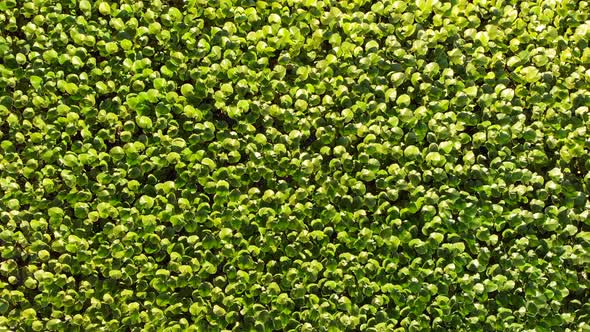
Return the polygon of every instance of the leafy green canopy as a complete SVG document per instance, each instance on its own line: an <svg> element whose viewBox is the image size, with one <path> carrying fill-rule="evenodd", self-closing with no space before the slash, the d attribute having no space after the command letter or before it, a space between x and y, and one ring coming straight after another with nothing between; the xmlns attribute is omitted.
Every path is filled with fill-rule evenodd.
<svg viewBox="0 0 590 332"><path fill-rule="evenodd" d="M151 1L1 0L0 7L0 329L14 331L413 331L561 331L590 331L590 203L589 119L590 9L587 1L419 0L296 0L274 1L233 0Z"/></svg>

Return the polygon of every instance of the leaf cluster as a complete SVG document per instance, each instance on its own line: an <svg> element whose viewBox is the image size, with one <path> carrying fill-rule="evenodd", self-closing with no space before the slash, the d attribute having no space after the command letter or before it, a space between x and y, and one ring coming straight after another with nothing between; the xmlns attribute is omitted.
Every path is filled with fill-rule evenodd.
<svg viewBox="0 0 590 332"><path fill-rule="evenodd" d="M290 0L87 1L0 0L0 329L14 331L448 331L590 331L590 134L590 26L588 1Z"/></svg>

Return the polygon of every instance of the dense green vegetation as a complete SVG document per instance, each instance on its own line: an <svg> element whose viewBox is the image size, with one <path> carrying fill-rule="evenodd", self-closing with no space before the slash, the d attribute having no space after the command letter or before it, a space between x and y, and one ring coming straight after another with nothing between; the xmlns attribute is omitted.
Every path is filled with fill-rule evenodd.
<svg viewBox="0 0 590 332"><path fill-rule="evenodd" d="M417 0L413 1L321 0L202 0L176 1L0 0L0 331L218 331L590 331L590 133L590 22L588 1Z"/></svg>

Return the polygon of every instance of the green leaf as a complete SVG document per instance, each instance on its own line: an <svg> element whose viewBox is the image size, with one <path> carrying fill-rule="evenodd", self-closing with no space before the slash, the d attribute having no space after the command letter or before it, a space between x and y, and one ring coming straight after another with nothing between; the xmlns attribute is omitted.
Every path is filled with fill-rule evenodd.
<svg viewBox="0 0 590 332"><path fill-rule="evenodd" d="M43 80L42 78L38 76L33 75L29 78L31 85L32 85L34 89L38 90L40 89L43 82Z"/></svg>
<svg viewBox="0 0 590 332"><path fill-rule="evenodd" d="M519 75L528 83L533 83L539 80L541 76L539 71L536 67L530 66L526 67L525 67L520 70Z"/></svg>
<svg viewBox="0 0 590 332"><path fill-rule="evenodd" d="M145 130L148 130L152 128L153 126L152 120L149 117L145 116L138 116L136 120L137 126Z"/></svg>
<svg viewBox="0 0 590 332"><path fill-rule="evenodd" d="M78 91L78 87L76 84L72 83L66 83L64 87L65 91L69 94L71 95L75 95Z"/></svg>
<svg viewBox="0 0 590 332"><path fill-rule="evenodd" d="M196 303L191 304L189 311L193 316L197 316L205 310L201 305L195 302Z"/></svg>
<svg viewBox="0 0 590 332"><path fill-rule="evenodd" d="M182 85L181 90L182 95L186 97L189 97L194 95L194 89L193 85L187 83Z"/></svg>
<svg viewBox="0 0 590 332"><path fill-rule="evenodd" d="M440 167L442 166L446 163L446 159L444 156L437 152L429 152L426 156L425 158L426 162L434 166Z"/></svg>
<svg viewBox="0 0 590 332"><path fill-rule="evenodd" d="M217 305L214 305L213 309L213 313L217 316L225 316L226 314L226 310L223 308Z"/></svg>
<svg viewBox="0 0 590 332"><path fill-rule="evenodd" d="M420 154L420 151L417 146L411 145L404 149L404 156L412 160L416 159Z"/></svg>
<svg viewBox="0 0 590 332"><path fill-rule="evenodd" d="M86 0L81 0L79 3L79 9L83 12L90 12L92 8L92 6L90 2Z"/></svg>
<svg viewBox="0 0 590 332"><path fill-rule="evenodd" d="M115 42L108 42L107 44L106 42L105 48L106 52L110 55L111 55L118 52L118 44Z"/></svg>
<svg viewBox="0 0 590 332"><path fill-rule="evenodd" d="M106 1L101 1L103 2L100 2L98 7L99 11L101 14L106 16L110 15L111 11L111 7L110 6Z"/></svg>
<svg viewBox="0 0 590 332"><path fill-rule="evenodd" d="M403 107L407 107L410 105L411 101L411 100L410 96L406 94L403 94L398 97L396 102L398 106Z"/></svg>
<svg viewBox="0 0 590 332"><path fill-rule="evenodd" d="M576 235L576 239L577 238L585 242L590 244L590 232L588 232L582 231L584 232L580 232Z"/></svg>

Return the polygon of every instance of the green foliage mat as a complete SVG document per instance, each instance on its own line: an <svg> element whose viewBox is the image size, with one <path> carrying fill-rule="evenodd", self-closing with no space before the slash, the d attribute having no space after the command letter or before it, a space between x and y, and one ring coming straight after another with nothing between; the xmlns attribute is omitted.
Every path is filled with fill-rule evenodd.
<svg viewBox="0 0 590 332"><path fill-rule="evenodd" d="M176 1L0 0L0 331L590 331L590 152L590 25L588 1L418 0L413 1L321 0L200 0Z"/></svg>

